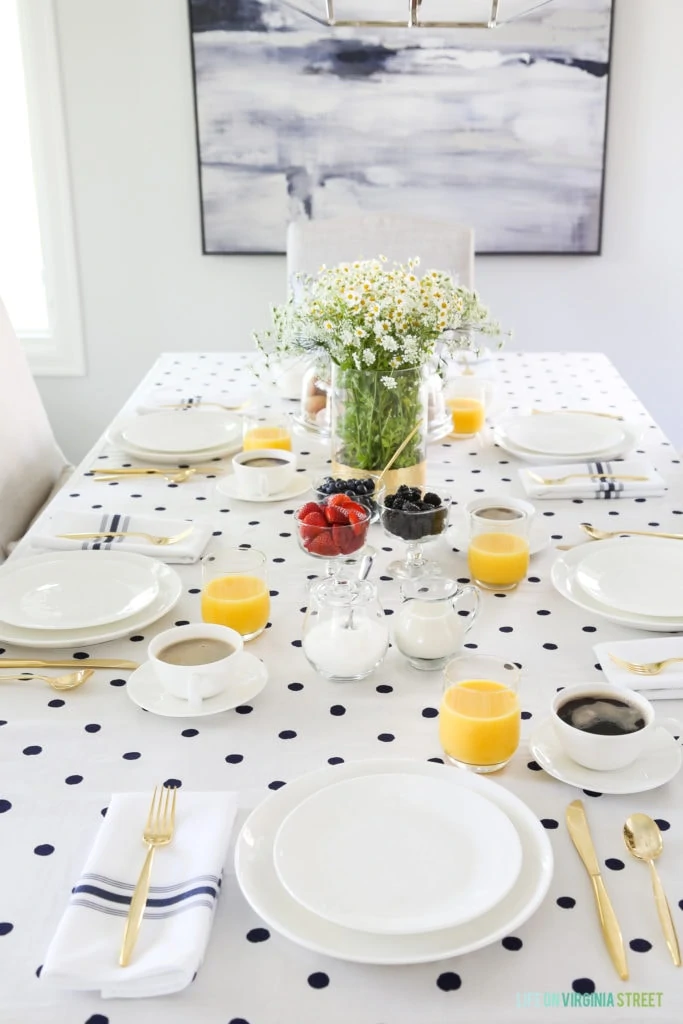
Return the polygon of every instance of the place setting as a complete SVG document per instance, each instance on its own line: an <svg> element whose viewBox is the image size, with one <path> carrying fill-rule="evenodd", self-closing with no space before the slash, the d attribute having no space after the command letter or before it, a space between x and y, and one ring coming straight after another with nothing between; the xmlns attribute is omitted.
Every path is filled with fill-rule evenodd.
<svg viewBox="0 0 683 1024"><path fill-rule="evenodd" d="M82 512L69 510L56 511L43 517L32 538L32 547L50 550L97 550L135 553L162 560L167 563L192 564L200 560L212 536L212 523L207 520L187 520L114 512L109 513L100 511Z"/></svg>
<svg viewBox="0 0 683 1024"><path fill-rule="evenodd" d="M642 432L641 428L617 417L602 413L560 410L543 412L537 409L536 412L508 414L497 419L493 431L494 443L523 462L547 464L543 468L565 464L572 466L585 462L606 461L624 458L637 446ZM544 472L536 474L542 478L552 475Z"/></svg>
<svg viewBox="0 0 683 1024"><path fill-rule="evenodd" d="M232 473L221 478L216 485L216 492L228 498L246 502L275 502L288 500L298 497L311 489L311 477L307 472L297 472L297 456L295 452L282 448L270 448L264 447L245 450L232 459Z"/></svg>
<svg viewBox="0 0 683 1024"><path fill-rule="evenodd" d="M179 462L191 465L232 454L242 447L242 421L237 415L218 409L202 409L201 414L181 415L175 410L161 410L117 421L108 432L108 441L115 448L143 462L155 462L162 465L177 466Z"/></svg>

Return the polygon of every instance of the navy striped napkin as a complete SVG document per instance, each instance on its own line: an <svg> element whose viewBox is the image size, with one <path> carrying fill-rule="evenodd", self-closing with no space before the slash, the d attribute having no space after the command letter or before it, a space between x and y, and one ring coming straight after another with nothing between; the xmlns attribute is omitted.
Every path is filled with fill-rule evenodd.
<svg viewBox="0 0 683 1024"><path fill-rule="evenodd" d="M664 495L668 489L665 481L650 462L642 457L616 461L596 461L525 467L518 470L525 492L529 497L538 499L555 498L575 498L608 500ZM535 477L551 480L567 478L563 483L548 484L539 482ZM645 478L637 480L613 479L621 476L632 476Z"/></svg>
<svg viewBox="0 0 683 1024"><path fill-rule="evenodd" d="M200 967L207 946L237 804L235 793L190 793L183 790L178 794L175 835L171 843L155 852L149 898L134 955L125 972L118 965L118 956L131 897L145 857L142 834L152 794L114 794L85 865L72 888L70 900L49 948L40 981L68 990L99 990L104 997L138 997L168 994L186 988Z"/></svg>
<svg viewBox="0 0 683 1024"><path fill-rule="evenodd" d="M168 563L187 564L197 562L203 553L212 535L212 525L206 521L174 519L161 516L147 517L143 515L115 512L87 512L57 511L42 518L31 538L32 546L54 550L113 550L142 554L152 557L157 557ZM117 533L140 532L159 537L171 537L178 536L191 528L191 532L181 540L171 545L156 545L141 537L115 537L87 540L66 539L59 535L74 533Z"/></svg>

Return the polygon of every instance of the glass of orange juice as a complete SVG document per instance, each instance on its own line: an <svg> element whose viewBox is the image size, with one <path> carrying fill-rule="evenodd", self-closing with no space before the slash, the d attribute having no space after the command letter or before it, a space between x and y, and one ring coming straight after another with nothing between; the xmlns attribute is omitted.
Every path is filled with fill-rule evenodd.
<svg viewBox="0 0 683 1024"><path fill-rule="evenodd" d="M266 628L270 610L270 598L266 575L266 555L254 549L226 549L214 554L209 554L204 558L202 567L203 583L201 598L202 619L206 622L227 626L240 633L245 641L255 638Z"/></svg>
<svg viewBox="0 0 683 1024"><path fill-rule="evenodd" d="M521 502L517 502L515 507L489 507L469 509L469 536L468 559L470 575L476 584L484 588L499 591L513 590L526 575L529 562L529 537L532 515L523 507Z"/></svg>
<svg viewBox="0 0 683 1024"><path fill-rule="evenodd" d="M473 377L463 376L451 379L446 386L445 402L452 418L452 436L464 439L473 437L481 430L484 425L486 413L486 401L489 387L486 382Z"/></svg>
<svg viewBox="0 0 683 1024"><path fill-rule="evenodd" d="M518 692L521 673L514 663L499 658L480 655L461 655L451 660L444 669L444 691L439 714L439 735L441 744L447 758L452 764L480 773L487 773L499 770L507 764L519 745L521 717Z"/></svg>
<svg viewBox="0 0 683 1024"><path fill-rule="evenodd" d="M287 414L268 409L264 409L244 417L243 438L243 447L245 451L260 449L279 449L292 451L292 436L290 419Z"/></svg>

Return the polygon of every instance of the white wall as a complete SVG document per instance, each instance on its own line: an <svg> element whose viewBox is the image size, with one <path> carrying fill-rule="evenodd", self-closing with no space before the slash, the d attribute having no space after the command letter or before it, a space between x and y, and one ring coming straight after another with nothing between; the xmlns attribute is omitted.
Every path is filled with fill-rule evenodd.
<svg viewBox="0 0 683 1024"><path fill-rule="evenodd" d="M161 350L240 348L248 347L252 329L266 325L269 303L284 297L284 260L280 257L201 256L192 88L186 0L57 0L87 344L88 377L69 379L42 379L39 383L60 440L71 457L78 458L98 434ZM675 441L683 445L683 424L679 415L683 329L683 196L683 134L681 127L683 4L680 0L618 0L614 42L603 255L599 257L488 257L477 261L477 287L499 317L515 330L514 347L536 350L564 348L607 351Z"/></svg>

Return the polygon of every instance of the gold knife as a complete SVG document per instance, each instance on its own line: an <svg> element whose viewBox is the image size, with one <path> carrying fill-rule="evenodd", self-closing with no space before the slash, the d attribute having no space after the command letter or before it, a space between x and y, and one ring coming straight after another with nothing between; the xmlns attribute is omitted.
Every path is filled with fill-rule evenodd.
<svg viewBox="0 0 683 1024"><path fill-rule="evenodd" d="M181 467L177 466L170 465L165 468L120 467L94 468L90 471L94 476L109 475L167 475L178 472ZM191 469L193 473L212 473L219 472L222 467L218 464L207 466L196 466L182 467Z"/></svg>
<svg viewBox="0 0 683 1024"><path fill-rule="evenodd" d="M624 944L618 921L602 879L597 857L591 836L582 800L575 800L566 808L566 824L573 843L589 875L592 884L603 936L612 961L621 979L628 980L629 975Z"/></svg>
<svg viewBox="0 0 683 1024"><path fill-rule="evenodd" d="M130 670L139 668L139 663L118 659L84 659L80 660L70 659L45 660L33 659L10 659L0 658L0 669L35 668L68 668L75 669L79 668L120 669Z"/></svg>

